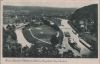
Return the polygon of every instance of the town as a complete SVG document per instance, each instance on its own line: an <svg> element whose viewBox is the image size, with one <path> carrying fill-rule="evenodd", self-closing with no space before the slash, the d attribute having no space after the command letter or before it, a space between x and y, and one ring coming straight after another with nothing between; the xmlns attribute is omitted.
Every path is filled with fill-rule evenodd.
<svg viewBox="0 0 100 64"><path fill-rule="evenodd" d="M4 9L3 16L3 57L24 57L31 58L29 57L36 58L97 58L98 56L98 17L97 8L97 4L93 4L91 5L85 6L81 8L78 9L74 8L58 8L40 7L30 7L24 6L20 7L14 6L4 6L3 9Z"/></svg>

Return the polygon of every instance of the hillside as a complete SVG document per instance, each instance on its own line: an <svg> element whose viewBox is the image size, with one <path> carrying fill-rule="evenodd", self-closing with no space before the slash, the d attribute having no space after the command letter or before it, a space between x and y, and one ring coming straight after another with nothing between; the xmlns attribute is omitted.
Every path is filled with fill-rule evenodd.
<svg viewBox="0 0 100 64"><path fill-rule="evenodd" d="M91 32L95 33L97 36L97 32L98 18L98 9L97 4L91 4L93 5L86 6L78 9L71 15L70 20L73 22L70 22L74 24L73 25L77 26L75 27L81 27L79 25L81 24L79 24L82 20L84 24L88 24L87 25L87 31L88 30ZM88 26L90 23L91 25L92 26ZM74 20L76 22L73 23ZM90 27L91 27L91 28L90 29ZM85 25L85 26L86 26L86 25Z"/></svg>
<svg viewBox="0 0 100 64"><path fill-rule="evenodd" d="M70 20L79 20L83 18L91 18L95 21L97 21L98 11L97 7L98 9L97 4L91 4L93 5L86 6L78 9L71 15Z"/></svg>

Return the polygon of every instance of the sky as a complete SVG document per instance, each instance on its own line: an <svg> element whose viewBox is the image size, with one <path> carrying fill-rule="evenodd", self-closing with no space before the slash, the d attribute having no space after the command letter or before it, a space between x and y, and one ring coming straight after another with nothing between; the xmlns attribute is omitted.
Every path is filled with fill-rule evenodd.
<svg viewBox="0 0 100 64"><path fill-rule="evenodd" d="M19 6L36 6L49 7L54 7L67 8L77 8L85 6L92 4L96 4L100 1L98 0L3 0L3 4L6 5Z"/></svg>

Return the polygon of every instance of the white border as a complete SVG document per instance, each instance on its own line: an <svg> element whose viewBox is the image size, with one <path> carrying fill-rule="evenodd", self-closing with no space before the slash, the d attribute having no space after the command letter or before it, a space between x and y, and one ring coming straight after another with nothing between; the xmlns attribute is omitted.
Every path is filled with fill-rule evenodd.
<svg viewBox="0 0 100 64"><path fill-rule="evenodd" d="M98 58L4 58L2 57L2 34L3 32L2 32L2 26L3 26L3 1L2 1L0 6L1 7L1 11L0 12L1 12L0 17L1 17L1 22L0 22L0 25L1 27L0 27L0 34L1 36L0 37L1 39L0 40L1 40L0 45L1 48L0 48L0 53L1 53L0 58L1 58L1 64L17 64L17 63L22 64L23 62L24 64L31 64L32 63L32 64L35 63L35 64L42 64L43 63L43 64L47 64L48 63L49 64L50 63L51 64L52 63L53 64L59 63L59 64L99 64L100 63L100 46L99 45L100 45L99 41L100 42L99 38L100 38L99 34L100 35L99 31L100 31L100 28L99 27L100 27L100 22L99 23L100 19L99 18L100 17L99 14L100 14L99 10L100 11L100 0L98 4ZM6 61L5 60L9 59L10 62ZM41 62L41 61L46 61L47 60L48 62ZM16 61L11 61L11 60L16 60ZM23 60L27 60L27 61L23 61ZM37 62L37 60L40 60ZM18 62L17 60L19 60ZM59 60L60 62L58 62ZM28 61L28 60L30 60ZM50 60L48 61L48 60ZM56 60L54 61L54 60ZM34 62L33 61L34 61ZM50 61L50 62L49 62ZM57 62L56 61L57 61ZM63 62L62 62L63 61Z"/></svg>

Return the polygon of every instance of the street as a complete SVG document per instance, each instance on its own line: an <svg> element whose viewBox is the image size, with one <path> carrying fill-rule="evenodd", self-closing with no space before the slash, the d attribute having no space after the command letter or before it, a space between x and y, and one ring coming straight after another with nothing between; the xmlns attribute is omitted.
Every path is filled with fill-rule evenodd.
<svg viewBox="0 0 100 64"><path fill-rule="evenodd" d="M68 37L65 37L65 35L63 41L62 46L66 48L66 50L65 51L70 49L71 50L73 51L75 55L82 56L83 55L87 55L91 53L91 51L82 44L79 42L80 37L79 39L78 34L73 33L72 30L75 30L68 24L68 20L66 20L62 19L61 24L63 26L60 26L61 30L62 30L64 34L64 32L69 32L71 37L70 36L71 40L74 40L77 44L79 47L80 49L81 47L80 53L76 50L71 47L70 46L68 42Z"/></svg>

